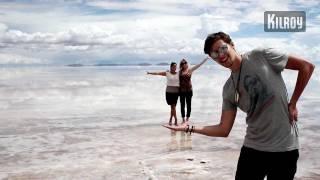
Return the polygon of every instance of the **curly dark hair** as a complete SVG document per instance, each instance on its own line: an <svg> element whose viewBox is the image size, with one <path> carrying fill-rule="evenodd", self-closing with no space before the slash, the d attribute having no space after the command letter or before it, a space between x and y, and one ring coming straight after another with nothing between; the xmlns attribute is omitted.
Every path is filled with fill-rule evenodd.
<svg viewBox="0 0 320 180"><path fill-rule="evenodd" d="M176 62L171 62L170 67L170 68L174 66L174 65L178 65L177 64Z"/></svg>
<svg viewBox="0 0 320 180"><path fill-rule="evenodd" d="M217 41L221 39L225 42L233 46L234 46L234 44L232 40L229 35L223 32L216 32L218 33L213 33L208 35L205 41L204 48L204 53L210 55L210 50L212 45Z"/></svg>

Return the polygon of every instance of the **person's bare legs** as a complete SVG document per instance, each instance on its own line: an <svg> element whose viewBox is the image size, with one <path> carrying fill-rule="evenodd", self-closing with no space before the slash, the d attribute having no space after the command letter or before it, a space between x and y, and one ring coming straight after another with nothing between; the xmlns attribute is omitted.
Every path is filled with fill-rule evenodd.
<svg viewBox="0 0 320 180"><path fill-rule="evenodd" d="M175 125L178 125L177 117L176 112L176 103L174 106L173 114L175 121Z"/></svg>
<svg viewBox="0 0 320 180"><path fill-rule="evenodd" d="M172 109L172 105L170 105L171 107L170 116L168 125L169 124L171 127L172 123L172 116L173 118Z"/></svg>
<svg viewBox="0 0 320 180"><path fill-rule="evenodd" d="M191 117L187 117L185 123L189 124L187 123L189 123L189 118Z"/></svg>
<svg viewBox="0 0 320 180"><path fill-rule="evenodd" d="M177 123L176 110L176 106L177 105L173 104L171 106L171 113L170 122L172 122L172 117L174 117L175 121L175 123L173 124L178 125Z"/></svg>

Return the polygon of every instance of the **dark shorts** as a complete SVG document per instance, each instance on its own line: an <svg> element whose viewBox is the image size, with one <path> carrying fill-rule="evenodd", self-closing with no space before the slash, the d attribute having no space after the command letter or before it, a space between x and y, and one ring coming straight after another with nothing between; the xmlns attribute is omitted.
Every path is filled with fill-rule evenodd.
<svg viewBox="0 0 320 180"><path fill-rule="evenodd" d="M241 150L240 156L238 162L236 176L235 180L263 180L266 175L268 180L293 180L296 172L297 166L297 161L299 157L299 151L295 150L283 152L268 152L260 151L250 148L243 146Z"/></svg>
<svg viewBox="0 0 320 180"><path fill-rule="evenodd" d="M166 92L166 101L168 105L172 105L177 104L178 96L179 98L179 93L176 93Z"/></svg>

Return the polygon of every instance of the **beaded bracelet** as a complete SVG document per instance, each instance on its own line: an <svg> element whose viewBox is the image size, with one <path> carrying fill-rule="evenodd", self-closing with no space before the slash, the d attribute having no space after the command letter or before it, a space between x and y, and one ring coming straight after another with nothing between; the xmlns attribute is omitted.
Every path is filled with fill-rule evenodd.
<svg viewBox="0 0 320 180"><path fill-rule="evenodd" d="M185 133L188 133L189 129L189 125L187 125L187 127L185 131Z"/></svg>
<svg viewBox="0 0 320 180"><path fill-rule="evenodd" d="M195 130L195 126L191 126L191 129L189 125L187 125L187 129L186 127L185 133L190 133L191 136L192 132L193 134Z"/></svg>
<svg viewBox="0 0 320 180"><path fill-rule="evenodd" d="M195 127L196 126L192 126L190 132L190 136L191 134L192 132L193 134Z"/></svg>

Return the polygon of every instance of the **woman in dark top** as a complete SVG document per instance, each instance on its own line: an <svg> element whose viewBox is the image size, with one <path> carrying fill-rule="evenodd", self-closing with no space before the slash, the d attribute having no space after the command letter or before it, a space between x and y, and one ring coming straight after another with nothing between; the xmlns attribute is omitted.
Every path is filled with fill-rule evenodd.
<svg viewBox="0 0 320 180"><path fill-rule="evenodd" d="M191 79L192 73L197 69L209 59L209 57L207 57L200 63L190 68L189 68L187 60L183 59L181 60L180 65L179 77L180 85L180 103L181 109L182 123L188 123L190 117L191 111L191 102L193 94ZM185 102L187 105L187 114L185 114ZM185 118L186 116L186 120Z"/></svg>

